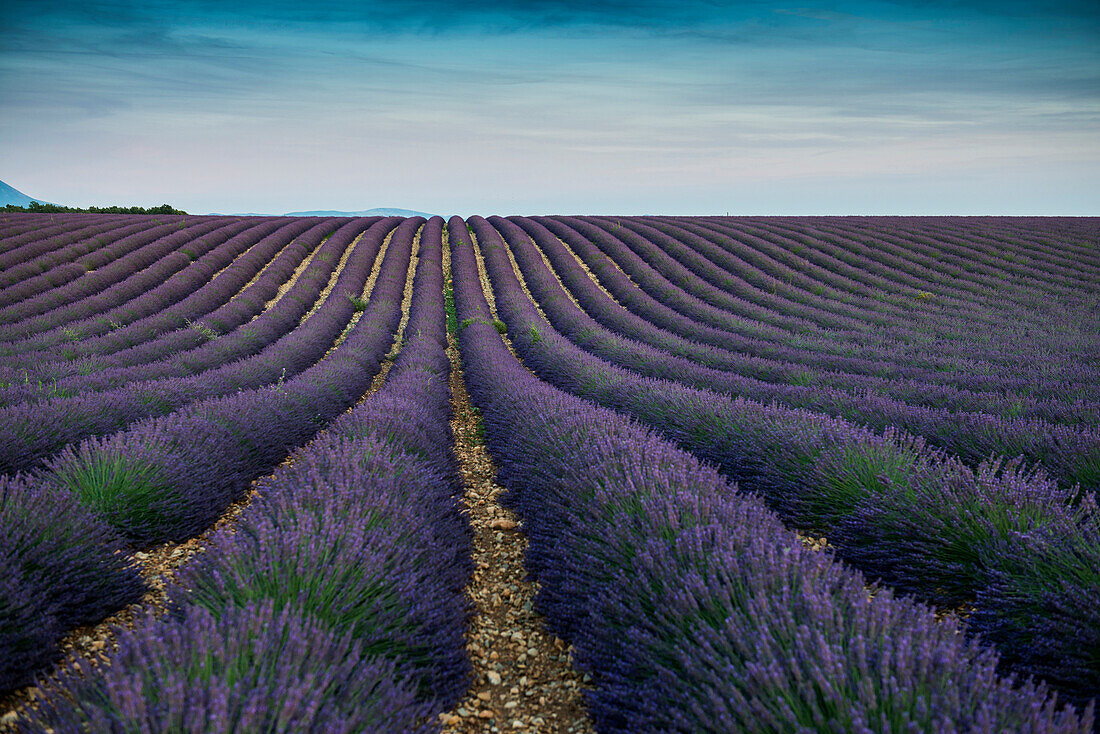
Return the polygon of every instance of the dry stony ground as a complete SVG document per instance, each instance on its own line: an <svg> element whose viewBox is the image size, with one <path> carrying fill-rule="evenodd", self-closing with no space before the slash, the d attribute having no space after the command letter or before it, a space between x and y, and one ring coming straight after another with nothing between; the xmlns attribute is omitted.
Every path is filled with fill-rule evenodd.
<svg viewBox="0 0 1100 734"><path fill-rule="evenodd" d="M514 731L582 734L595 731L584 707L583 694L587 680L572 669L569 645L544 630L542 618L532 607L539 586L526 577L523 561L527 543L516 515L498 504L502 488L493 481L497 471L484 443L480 417L468 396L454 334L449 334L454 445L462 476L467 517L474 532L472 553L475 566L474 578L466 591L475 611L467 636L467 647L474 670L474 682L465 699L451 712L441 715L444 734ZM497 317L494 298L476 238L470 232L481 281L493 318ZM450 278L449 247L444 241L444 277Z"/></svg>
<svg viewBox="0 0 1100 734"><path fill-rule="evenodd" d="M493 482L496 471L481 438L480 422L466 391L454 346L449 351L453 366L451 380L455 451L461 467L467 516L474 531L473 554L476 572L467 592L476 612L467 635L467 647L475 672L474 684L459 707L441 717L446 734L512 731L578 733L595 731L582 703L585 680L570 666L570 649L564 642L544 630L541 616L532 609L537 585L525 576L523 558L527 543L516 517L497 502L502 488Z"/></svg>

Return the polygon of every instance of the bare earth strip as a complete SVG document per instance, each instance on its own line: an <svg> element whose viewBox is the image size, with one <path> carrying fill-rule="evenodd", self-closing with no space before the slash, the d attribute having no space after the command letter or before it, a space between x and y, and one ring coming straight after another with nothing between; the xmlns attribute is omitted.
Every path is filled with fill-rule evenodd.
<svg viewBox="0 0 1100 734"><path fill-rule="evenodd" d="M420 239L424 229L423 224L414 237L410 258L410 262L401 305L401 319L390 351L384 358L381 369L374 379L368 393L361 399L360 404L382 387L404 343L404 335L410 315L415 275L419 260ZM361 314L357 313L356 318Z"/></svg>
<svg viewBox="0 0 1100 734"><path fill-rule="evenodd" d="M268 310L282 298L296 283L299 278L310 265L324 243L322 242L308 254L302 262L294 271L289 279L281 285L274 297L265 303L261 310L252 320L259 317L263 312ZM362 232L345 251L334 273L339 271L362 235Z"/></svg>
<svg viewBox="0 0 1100 734"><path fill-rule="evenodd" d="M337 265L333 270L328 282L309 311L300 319L299 325L304 324L320 307L328 297L335 285L346 263L366 232L359 234L343 253ZM383 245L376 257L374 267L378 268L385 250L385 244L388 244L392 231L387 236ZM265 310L278 300L285 291L281 291L279 295L265 306ZM300 273L297 271L287 287L292 286ZM372 279L369 284L374 284Z"/></svg>
<svg viewBox="0 0 1100 734"><path fill-rule="evenodd" d="M617 298L607 291L581 257L575 252L571 246L559 237L555 238L568 250L581 266L609 297L618 302ZM601 252L596 257L601 258L607 262L613 267L636 288L641 289L631 275L625 272L619 264L612 258ZM614 236L613 231L610 235Z"/></svg>
<svg viewBox="0 0 1100 734"><path fill-rule="evenodd" d="M547 323L551 323L538 301L529 290L526 281L510 247L506 243L503 248L509 260L512 269L523 291L534 306L540 315ZM547 265L550 272L575 305L577 305L572 296L557 277L555 271Z"/></svg>
<svg viewBox="0 0 1100 734"><path fill-rule="evenodd" d="M258 280L268 271L277 258L283 254L287 249L297 243L300 238L300 234L299 237L295 237L292 241L271 256L271 257L250 280L241 287L236 294L229 299L231 300L237 297L243 293ZM292 273L292 277L298 274L311 260L327 239L327 237L317 244L318 245L308 252L299 267ZM253 245L223 270L227 269L250 252L255 245ZM216 277L221 271L213 276Z"/></svg>
<svg viewBox="0 0 1100 734"><path fill-rule="evenodd" d="M592 272L588 266L568 245L565 241L560 238L555 237L565 250L571 255L578 265L607 297L621 307L625 309L615 296L602 284L597 276ZM621 272L623 271L616 264L616 268ZM630 279L624 272L623 275ZM542 256L546 261L546 255Z"/></svg>
<svg viewBox="0 0 1100 734"><path fill-rule="evenodd" d="M471 231L468 232L474 251L476 264L482 288L488 304L491 313L495 319L498 317L495 300L495 296L490 283L479 243L475 234ZM449 252L448 254L448 263L449 261Z"/></svg>
<svg viewBox="0 0 1100 734"><path fill-rule="evenodd" d="M448 355L452 363L451 382L455 451L461 470L468 519L474 530L473 555L476 571L467 592L475 611L467 637L467 647L475 672L474 682L466 697L454 711L440 715L445 734L472 734L476 732L526 731L582 734L595 731L583 703L584 681L570 665L570 648L561 640L545 631L541 616L532 609L538 586L526 577L523 560L527 544L515 515L497 503L502 488L493 482L496 471L482 440L480 422L466 390L454 334L449 335ZM449 251L444 246L445 270L449 279Z"/></svg>

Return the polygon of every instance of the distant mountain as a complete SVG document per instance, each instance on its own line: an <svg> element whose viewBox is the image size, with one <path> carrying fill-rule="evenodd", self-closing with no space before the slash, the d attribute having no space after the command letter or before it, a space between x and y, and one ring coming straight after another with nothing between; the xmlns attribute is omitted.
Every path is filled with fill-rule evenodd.
<svg viewBox="0 0 1100 734"><path fill-rule="evenodd" d="M29 197L16 189L5 183L0 180L0 208L9 204L20 206L28 206L33 200L44 204L51 203L42 199Z"/></svg>
<svg viewBox="0 0 1100 734"><path fill-rule="evenodd" d="M375 208L370 210L358 211L333 211L329 210L319 211L308 211L290 212L283 216L311 216L344 217L385 216L390 216L411 217L420 216L425 218L429 218L433 215L423 212L396 208Z"/></svg>

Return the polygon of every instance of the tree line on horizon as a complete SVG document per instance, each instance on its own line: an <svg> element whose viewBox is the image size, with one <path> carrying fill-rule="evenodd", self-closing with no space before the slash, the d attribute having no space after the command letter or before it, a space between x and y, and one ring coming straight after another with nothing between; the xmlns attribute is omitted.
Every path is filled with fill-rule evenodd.
<svg viewBox="0 0 1100 734"><path fill-rule="evenodd" d="M182 215L188 214L187 212L173 207L166 203L155 207L119 206L98 207L94 206L80 208L51 204L46 204L35 201L31 201L28 205L24 206L11 204L6 205L2 211L9 212L54 213L99 213L122 214L140 214L161 215L165 214Z"/></svg>

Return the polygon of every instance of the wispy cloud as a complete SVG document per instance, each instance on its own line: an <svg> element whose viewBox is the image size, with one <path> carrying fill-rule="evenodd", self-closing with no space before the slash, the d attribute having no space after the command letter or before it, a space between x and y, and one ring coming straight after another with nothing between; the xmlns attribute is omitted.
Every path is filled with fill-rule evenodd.
<svg viewBox="0 0 1100 734"><path fill-rule="evenodd" d="M52 2L13 0L0 4L0 144L4 152L4 179L55 199L87 204L167 200L197 210L257 210L366 207L381 203L436 210L557 203L565 211L674 210L715 205L732 194L788 212L780 180L803 194L831 177L850 182L865 181L865 196L881 204L891 175L908 198L922 179L930 192L1013 180L1002 212L1021 209L1037 180L1065 196L1063 181L1100 182L1100 6L1077 0L1040 5L1017 0L811 1L616 0L596 4L579 0L414 0L360 3L222 0Z"/></svg>

